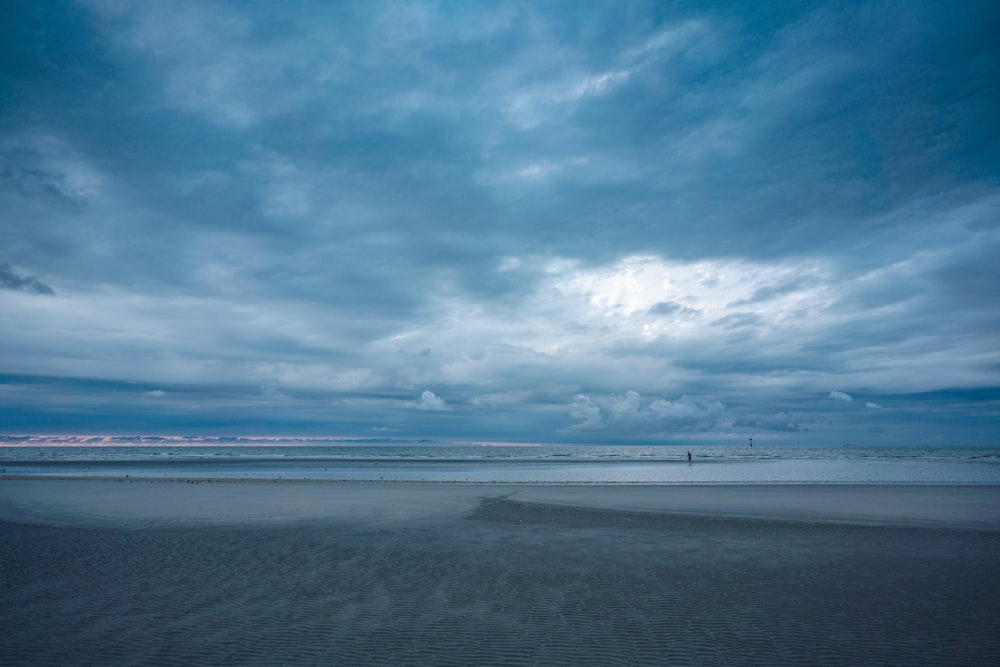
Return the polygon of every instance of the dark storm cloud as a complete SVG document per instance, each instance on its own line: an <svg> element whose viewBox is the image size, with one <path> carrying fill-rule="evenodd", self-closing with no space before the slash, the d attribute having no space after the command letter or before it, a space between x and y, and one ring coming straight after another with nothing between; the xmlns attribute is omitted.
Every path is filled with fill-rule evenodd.
<svg viewBox="0 0 1000 667"><path fill-rule="evenodd" d="M766 285L755 290L753 294L748 298L733 302L727 307L738 307L763 302L816 285L817 283L816 279L812 277L803 277L791 281L770 285Z"/></svg>
<svg viewBox="0 0 1000 667"><path fill-rule="evenodd" d="M29 430L63 413L96 430L103 420L130 428L384 433L540 439L660 438L687 433L726 437L750 428L840 442L842 433L879 427L890 438L902 419L921 420L890 395L1000 386L995 298L1000 162L1000 60L995 42L1000 16L996 3L631 3L385 3L93 2L5 3L0 11L0 245L3 249L0 372L94 383L90 391L71 383L12 412ZM948 403L948 413L983 420L974 401ZM67 286L65 299L27 299L51 286ZM104 382L141 387L125 402ZM851 406L827 398L834 390L858 397Z"/></svg>
<svg viewBox="0 0 1000 667"><path fill-rule="evenodd" d="M15 269L8 264L0 263L0 288L5 289L22 291L35 294L53 296L55 293L53 289L34 276L22 275L15 271Z"/></svg>
<svg viewBox="0 0 1000 667"><path fill-rule="evenodd" d="M675 302L665 301L657 303L648 310L650 315L698 315L698 310L684 306Z"/></svg>

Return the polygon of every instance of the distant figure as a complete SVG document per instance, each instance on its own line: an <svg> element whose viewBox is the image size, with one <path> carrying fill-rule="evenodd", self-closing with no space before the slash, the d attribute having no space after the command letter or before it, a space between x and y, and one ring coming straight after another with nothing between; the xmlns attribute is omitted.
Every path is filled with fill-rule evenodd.
<svg viewBox="0 0 1000 667"><path fill-rule="evenodd" d="M752 436L749 440L750 444L749 446L752 447Z"/></svg>
<svg viewBox="0 0 1000 667"><path fill-rule="evenodd" d="M687 456L689 463L692 461L692 455L690 451L688 451L687 454Z"/></svg>

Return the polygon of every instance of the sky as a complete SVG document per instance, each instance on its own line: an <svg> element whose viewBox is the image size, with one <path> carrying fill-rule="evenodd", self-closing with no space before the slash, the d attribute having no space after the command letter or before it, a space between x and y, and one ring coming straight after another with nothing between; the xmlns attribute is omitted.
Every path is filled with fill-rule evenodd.
<svg viewBox="0 0 1000 667"><path fill-rule="evenodd" d="M950 2L348 2L12 0L0 4L0 433L312 436L626 444L766 444L1000 444L1000 5L993 0Z"/></svg>

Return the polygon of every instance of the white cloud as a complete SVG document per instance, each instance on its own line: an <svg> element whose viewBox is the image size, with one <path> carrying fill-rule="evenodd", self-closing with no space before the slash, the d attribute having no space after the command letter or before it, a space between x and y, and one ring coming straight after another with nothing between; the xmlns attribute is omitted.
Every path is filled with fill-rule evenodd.
<svg viewBox="0 0 1000 667"><path fill-rule="evenodd" d="M619 313L626 316L648 311L662 302L673 302L681 307L703 312L708 319L716 319L728 314L731 304L749 304L755 308L741 307L741 311L761 311L799 305L821 305L825 303L823 285L830 272L814 261L761 264L734 260L687 262L671 261L655 255L631 255L605 266L586 268L572 267L560 272L562 279L553 286L567 294L586 298L592 306L602 310L604 315ZM799 282L801 289L790 289L766 302L750 304L752 297L760 290L774 283Z"/></svg>
<svg viewBox="0 0 1000 667"><path fill-rule="evenodd" d="M618 71L614 72L609 72L594 76L588 77L577 84L570 95L571 98L580 98L595 95L604 94L614 87L628 80L630 73L627 71Z"/></svg>
<svg viewBox="0 0 1000 667"><path fill-rule="evenodd" d="M874 402L867 402L866 404L866 408L877 409L879 409L883 407L882 405Z"/></svg>
<svg viewBox="0 0 1000 667"><path fill-rule="evenodd" d="M157 398L165 396L166 392L162 390L156 389L158 390L152 390L141 393L144 396L152 398Z"/></svg>
<svg viewBox="0 0 1000 667"><path fill-rule="evenodd" d="M570 407L570 414L572 418L582 420L575 427L583 430L600 429L603 425L600 408L592 402L590 398L584 395L577 395L574 399Z"/></svg>
<svg viewBox="0 0 1000 667"><path fill-rule="evenodd" d="M657 422L686 423L712 421L722 416L725 406L719 401L698 398L685 395L675 401L660 399L654 400L649 407L650 413Z"/></svg>
<svg viewBox="0 0 1000 667"><path fill-rule="evenodd" d="M445 401L429 390L425 390L415 402L417 409L424 410L446 410Z"/></svg>
<svg viewBox="0 0 1000 667"><path fill-rule="evenodd" d="M852 402L853 398L849 394L839 391L831 391L828 397L829 399L842 402Z"/></svg>
<svg viewBox="0 0 1000 667"><path fill-rule="evenodd" d="M622 395L617 395L594 398L579 394L570 405L570 413L573 418L582 420L572 428L579 430L615 430L654 433L677 429L686 430L701 430L711 427L724 415L725 405L716 400L685 395L676 400L659 399L645 399L638 392L631 390Z"/></svg>
<svg viewBox="0 0 1000 667"><path fill-rule="evenodd" d="M630 49L624 53L625 60L632 63L637 67L646 67L655 62L672 59L683 53L693 53L706 57L717 49L717 37L715 29L703 20L694 19L678 24L673 24L646 40L642 45Z"/></svg>

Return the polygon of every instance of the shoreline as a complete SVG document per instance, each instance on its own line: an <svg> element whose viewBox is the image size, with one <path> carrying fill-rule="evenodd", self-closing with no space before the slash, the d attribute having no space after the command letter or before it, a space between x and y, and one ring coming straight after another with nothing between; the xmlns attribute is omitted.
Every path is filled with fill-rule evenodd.
<svg viewBox="0 0 1000 667"><path fill-rule="evenodd" d="M46 481L145 482L228 484L236 483L265 484L299 484L336 485L347 484L384 486L405 485L477 486L570 487L655 487L659 488L682 487L786 487L790 486L811 487L955 487L959 488L972 487L1000 488L1000 483L973 481L966 482L950 481L886 481L870 482L848 481L785 481L781 480L755 481L599 481L576 480L572 481L477 480L455 479L443 480L429 479L396 479L281 477L244 477L224 476L220 477L129 475L89 475L0 473L0 485L5 481Z"/></svg>

